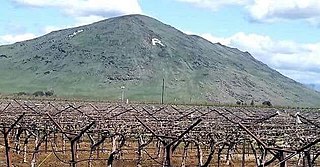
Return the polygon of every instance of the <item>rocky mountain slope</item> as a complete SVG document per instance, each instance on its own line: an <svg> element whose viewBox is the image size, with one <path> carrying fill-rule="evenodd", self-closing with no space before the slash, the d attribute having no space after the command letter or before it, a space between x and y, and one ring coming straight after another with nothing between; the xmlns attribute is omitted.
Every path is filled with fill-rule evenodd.
<svg viewBox="0 0 320 167"><path fill-rule="evenodd" d="M122 94L130 100L159 102L161 97L162 80L165 79L165 92L164 96L165 102L194 103L202 102L229 103L235 104L238 99L247 102L253 100L261 105L262 101L269 100L276 105L315 106L320 106L320 93L310 89L299 83L282 75L261 62L256 60L248 53L216 43L212 43L198 36L187 35L178 30L155 19L140 15L129 15L105 20L84 26L55 31L35 39L16 43L11 45L0 46L0 93L9 94L20 92L32 92L40 90L53 90L55 95L65 97L102 98L110 100L120 99Z"/></svg>

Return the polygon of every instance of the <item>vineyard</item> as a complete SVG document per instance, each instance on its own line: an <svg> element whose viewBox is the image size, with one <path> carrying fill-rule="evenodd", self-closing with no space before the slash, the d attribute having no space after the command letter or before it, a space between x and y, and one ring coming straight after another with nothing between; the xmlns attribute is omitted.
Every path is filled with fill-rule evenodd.
<svg viewBox="0 0 320 167"><path fill-rule="evenodd" d="M61 101L38 101L0 100L0 166L14 167L19 166L41 167L48 166L86 166L90 167L103 166L135 166L139 167L146 166L182 167L233 166L256 166L260 167L267 166L302 166L309 167L320 166L320 111L316 109L308 109L245 107L199 106L183 105L134 104L118 103L81 102Z"/></svg>

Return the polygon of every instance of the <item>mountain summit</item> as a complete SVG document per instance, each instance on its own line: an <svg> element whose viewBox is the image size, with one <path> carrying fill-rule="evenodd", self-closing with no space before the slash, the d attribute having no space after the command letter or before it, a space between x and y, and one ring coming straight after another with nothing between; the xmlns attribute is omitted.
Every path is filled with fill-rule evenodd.
<svg viewBox="0 0 320 167"><path fill-rule="evenodd" d="M128 15L105 20L84 26L56 31L34 39L0 47L0 93L10 94L20 92L30 92L52 90L58 96L118 99L122 96L130 100L147 101L160 101L163 78L165 86L164 96L165 102L178 102L193 103L197 102L234 103L239 100L247 102L253 100L258 103L268 100L277 105L314 106L320 105L320 93L312 90L295 81L284 76L254 58L248 53L216 43L212 43L198 36L185 34L178 30L155 19L140 15Z"/></svg>

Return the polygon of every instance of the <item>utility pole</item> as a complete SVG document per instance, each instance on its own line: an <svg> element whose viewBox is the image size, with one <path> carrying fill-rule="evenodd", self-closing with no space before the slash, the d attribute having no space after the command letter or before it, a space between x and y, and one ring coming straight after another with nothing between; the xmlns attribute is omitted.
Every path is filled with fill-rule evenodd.
<svg viewBox="0 0 320 167"><path fill-rule="evenodd" d="M165 103L164 102L164 95L165 81L163 77L162 88L161 100L161 104Z"/></svg>
<svg viewBox="0 0 320 167"><path fill-rule="evenodd" d="M121 86L122 91L121 94L121 101L124 102L124 96L125 86Z"/></svg>

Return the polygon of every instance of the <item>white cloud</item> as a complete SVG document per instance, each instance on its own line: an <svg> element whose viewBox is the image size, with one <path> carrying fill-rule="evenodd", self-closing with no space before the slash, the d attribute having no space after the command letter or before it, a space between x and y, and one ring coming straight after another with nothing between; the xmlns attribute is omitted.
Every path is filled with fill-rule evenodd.
<svg viewBox="0 0 320 167"><path fill-rule="evenodd" d="M45 26L41 31L42 34L46 34L51 32L54 31L60 30L62 29L71 28L84 25L91 24L91 23L99 21L105 19L104 17L97 16L91 15L90 16L84 17L76 17L75 20L76 18L76 23L68 25L53 26L49 25L50 26Z"/></svg>
<svg viewBox="0 0 320 167"><path fill-rule="evenodd" d="M104 17L100 16L92 15L88 15L90 16L81 17L77 17L76 20L78 22L74 25L77 26L86 25L91 23L99 21L105 19Z"/></svg>
<svg viewBox="0 0 320 167"><path fill-rule="evenodd" d="M201 34L202 37L214 43L219 43L225 45L230 45L230 39L228 38L217 37L212 35L209 33L208 33Z"/></svg>
<svg viewBox="0 0 320 167"><path fill-rule="evenodd" d="M78 16L86 16L95 15L108 17L113 14L134 14L141 13L141 9L139 4L137 0L67 0L69 1L63 0L12 0L15 2L19 4L28 6L37 7L58 7L63 9L67 13L71 15Z"/></svg>
<svg viewBox="0 0 320 167"><path fill-rule="evenodd" d="M283 19L305 19L311 22L314 22L319 19L320 11L320 1L318 0L255 0L253 4L248 4L247 8L253 20L268 22L271 22Z"/></svg>
<svg viewBox="0 0 320 167"><path fill-rule="evenodd" d="M283 20L295 20L300 19L308 21L311 24L316 26L320 25L320 0L175 0L178 1L188 3L195 5L195 6L214 10L215 11L222 7L227 6L234 5L241 6L247 10L250 18L252 21L265 22L273 22Z"/></svg>
<svg viewBox="0 0 320 167"><path fill-rule="evenodd" d="M50 26L46 26L40 30L42 34L45 34L50 33L50 32L59 30L67 28L71 28L72 26L63 25L59 26L54 26L48 25Z"/></svg>
<svg viewBox="0 0 320 167"><path fill-rule="evenodd" d="M63 0L13 0L16 4L34 7L53 7L62 9L67 15L74 17L82 23L90 23L110 17L122 15L127 14L138 14L142 13L138 0L67 0L69 1Z"/></svg>
<svg viewBox="0 0 320 167"><path fill-rule="evenodd" d="M214 43L219 42L225 45L238 48L243 51L247 51L251 53L255 58L265 63L292 78L304 83L319 83L320 73L320 43L298 43L291 41L280 40L275 40L267 36L256 34L248 34L241 32L235 34L230 37L225 38L217 37L213 35L209 34L201 34L199 35ZM305 75L299 75L303 73Z"/></svg>
<svg viewBox="0 0 320 167"><path fill-rule="evenodd" d="M62 29L71 28L84 25L91 24L91 23L99 21L105 19L104 17L89 15L91 16L83 17L78 17L74 19L76 19L76 23L68 25L50 26L52 25L45 26L41 31L42 34L46 34L51 32L54 31L60 30Z"/></svg>
<svg viewBox="0 0 320 167"><path fill-rule="evenodd" d="M37 37L37 36L31 33L24 33L26 34L11 35L12 34L8 35L1 35L0 38L0 45L10 44L21 41L32 39L36 37Z"/></svg>
<svg viewBox="0 0 320 167"><path fill-rule="evenodd" d="M213 10L217 10L221 7L231 5L243 5L247 4L253 0L177 0L179 1L188 3L201 7L208 8Z"/></svg>
<svg viewBox="0 0 320 167"><path fill-rule="evenodd" d="M53 31L78 26L89 24L98 21L111 17L116 16L127 14L138 14L142 13L138 0L66 0L10 0L18 5L40 8L51 7L59 9L63 11L66 15L74 18L76 22L74 24L66 25L62 25L56 26L48 25L41 30L38 34L46 34ZM36 37L37 35L30 33L18 34L14 33L5 35L0 35L0 45L14 43L20 41L31 39Z"/></svg>

